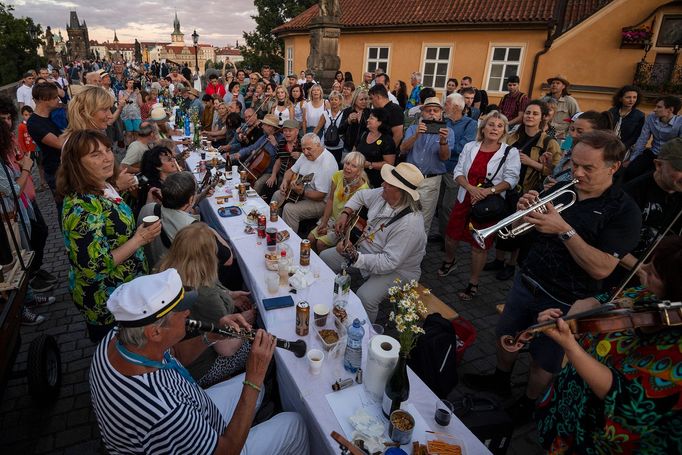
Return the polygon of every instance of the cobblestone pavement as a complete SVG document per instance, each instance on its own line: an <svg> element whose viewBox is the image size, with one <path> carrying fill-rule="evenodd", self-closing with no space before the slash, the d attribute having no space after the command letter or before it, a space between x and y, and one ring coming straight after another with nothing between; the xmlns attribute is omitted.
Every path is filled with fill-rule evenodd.
<svg viewBox="0 0 682 455"><path fill-rule="evenodd" d="M57 226L55 205L49 192L38 193L39 205L51 230L46 249L44 268L59 278L59 285L53 292L56 304L36 310L49 319L37 327L21 327L22 345L14 369L16 371L26 368L28 347L30 342L42 333L50 334L57 339L61 353L63 380L59 399L52 405L37 403L27 394L27 382L25 377L10 379L4 392L0 409L0 453L13 454L80 454L105 453L100 449L99 434L94 413L91 408L88 381L88 373L94 346L87 338L81 317L72 303L67 287L68 262ZM494 305L503 302L512 281L498 282L491 273L484 273L481 280L479 296L470 302L460 302L457 297L457 290L465 287L468 275L469 257L468 248L461 248L459 254L460 267L446 278L438 278L436 272L442 259L440 245L429 243L423 265L422 283L431 288L434 294L457 310L460 315L473 323L478 332L476 342L465 354L459 372L488 372L494 370L494 327L498 318ZM516 430L508 454L531 455L542 452L536 442L533 424ZM523 354L515 369L514 383L518 383L513 395L520 396L528 365L528 356ZM454 398L467 391L463 385L458 385L449 397Z"/></svg>

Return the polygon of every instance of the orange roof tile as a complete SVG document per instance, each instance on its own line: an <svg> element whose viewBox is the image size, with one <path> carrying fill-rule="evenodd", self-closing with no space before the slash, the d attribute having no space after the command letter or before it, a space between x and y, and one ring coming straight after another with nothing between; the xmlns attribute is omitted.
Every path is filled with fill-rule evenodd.
<svg viewBox="0 0 682 455"><path fill-rule="evenodd" d="M371 2L364 0L340 0L342 28L360 28L398 26L441 25L453 24L502 25L510 23L521 24L528 23L541 24L547 22L553 18L555 7L559 0L375 0ZM567 0L566 23L565 29L585 19L613 0ZM273 33L279 34L284 33L306 31L312 19L317 16L320 7L316 4L289 21L273 29Z"/></svg>

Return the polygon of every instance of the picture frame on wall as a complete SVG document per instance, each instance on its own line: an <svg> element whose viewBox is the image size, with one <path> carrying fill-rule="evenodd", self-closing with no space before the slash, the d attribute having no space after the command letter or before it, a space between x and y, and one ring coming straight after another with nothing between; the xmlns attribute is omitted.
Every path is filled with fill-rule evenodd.
<svg viewBox="0 0 682 455"><path fill-rule="evenodd" d="M657 38L656 47L673 47L677 44L682 46L682 15L664 15L662 21Z"/></svg>

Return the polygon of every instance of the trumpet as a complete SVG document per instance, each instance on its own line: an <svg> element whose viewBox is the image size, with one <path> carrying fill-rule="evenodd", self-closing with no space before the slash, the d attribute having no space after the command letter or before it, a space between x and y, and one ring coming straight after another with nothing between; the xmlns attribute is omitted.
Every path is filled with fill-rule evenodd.
<svg viewBox="0 0 682 455"><path fill-rule="evenodd" d="M516 212L503 219L494 225L484 229L478 230L472 227L472 236L481 247L485 249L485 239L496 233L501 239L513 238L533 228L534 224L525 222L514 227L513 224L527 215L532 212L547 213L546 204L547 204L566 194L571 194L571 200L567 203L556 204L555 208L559 213L571 206L577 201L577 195L571 187L580 181L575 179L559 190L544 197L537 200L534 204L527 208Z"/></svg>

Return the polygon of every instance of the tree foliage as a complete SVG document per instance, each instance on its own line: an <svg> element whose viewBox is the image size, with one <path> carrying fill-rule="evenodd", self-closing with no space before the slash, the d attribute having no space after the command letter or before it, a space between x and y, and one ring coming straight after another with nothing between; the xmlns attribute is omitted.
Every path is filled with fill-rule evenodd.
<svg viewBox="0 0 682 455"><path fill-rule="evenodd" d="M252 17L257 24L255 31L242 33L246 44L239 47L244 59L243 66L255 69L260 69L262 65L268 64L282 74L284 70L284 41L275 37L270 31L276 27L291 19L315 4L318 0L255 0L254 3L257 9L258 14Z"/></svg>
<svg viewBox="0 0 682 455"><path fill-rule="evenodd" d="M38 56L37 50L42 41L37 37L43 35L40 26L35 24L31 18L16 18L13 14L13 6L0 3L0 86L18 81L22 77L24 72L30 69L37 69L43 64L43 60ZM36 38L31 38L31 29L34 31Z"/></svg>

